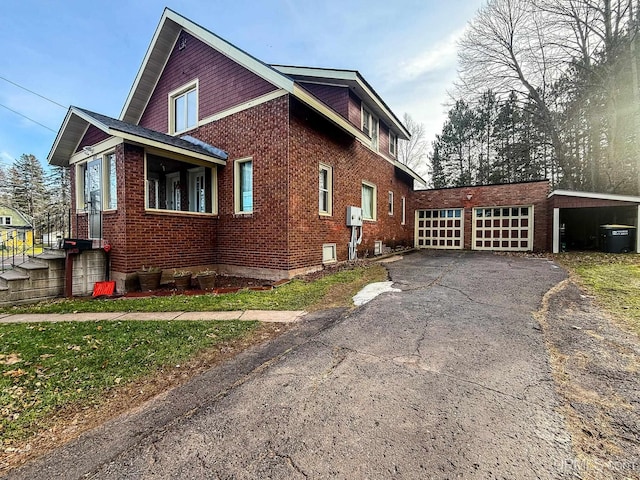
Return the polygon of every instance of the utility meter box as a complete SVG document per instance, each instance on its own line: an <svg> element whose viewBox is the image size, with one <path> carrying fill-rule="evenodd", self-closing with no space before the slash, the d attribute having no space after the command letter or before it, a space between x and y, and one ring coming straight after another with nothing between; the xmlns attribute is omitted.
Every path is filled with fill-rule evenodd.
<svg viewBox="0 0 640 480"><path fill-rule="evenodd" d="M348 206L347 209L346 221L346 225L350 227L355 226L362 226L362 208L353 206Z"/></svg>

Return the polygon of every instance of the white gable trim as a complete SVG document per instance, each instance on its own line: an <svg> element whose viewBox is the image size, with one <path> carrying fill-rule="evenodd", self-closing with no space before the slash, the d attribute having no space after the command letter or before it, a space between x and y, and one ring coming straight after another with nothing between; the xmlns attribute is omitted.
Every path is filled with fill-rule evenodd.
<svg viewBox="0 0 640 480"><path fill-rule="evenodd" d="M216 121L231 115L268 102L286 95L290 93L283 89L279 89L248 101L237 105L200 120L198 123L198 127L205 125L214 121Z"/></svg>
<svg viewBox="0 0 640 480"><path fill-rule="evenodd" d="M585 192L565 190L555 190L548 195L549 198L553 196L564 196L585 198L605 200L629 202L634 203L640 203L640 197L636 196L632 196L615 194L610 194L590 192Z"/></svg>

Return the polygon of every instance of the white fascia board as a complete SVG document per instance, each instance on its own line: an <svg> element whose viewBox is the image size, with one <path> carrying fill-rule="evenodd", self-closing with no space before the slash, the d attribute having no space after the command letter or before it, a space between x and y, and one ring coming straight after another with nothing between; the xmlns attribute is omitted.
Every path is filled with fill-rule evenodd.
<svg viewBox="0 0 640 480"><path fill-rule="evenodd" d="M555 190L548 195L548 199L554 196L564 196L586 198L605 200L619 201L635 203L640 203L640 197L634 196L590 192L586 192L563 190Z"/></svg>
<svg viewBox="0 0 640 480"><path fill-rule="evenodd" d="M208 163L213 163L225 166L227 161L189 150L159 142L135 135L115 130L109 129L108 134L137 144L154 148L160 151L169 151L185 157L194 158L201 160Z"/></svg>
<svg viewBox="0 0 640 480"><path fill-rule="evenodd" d="M103 154L103 153L113 149L116 146L124 142L121 137L110 137L92 146L92 152L88 153L81 151L74 153L71 157L69 163L71 165L94 157Z"/></svg>
<svg viewBox="0 0 640 480"><path fill-rule="evenodd" d="M349 70L337 70L307 67L288 66L280 65L275 65L272 67L284 74L298 75L346 81L357 81L357 72Z"/></svg>
<svg viewBox="0 0 640 480"><path fill-rule="evenodd" d="M67 112L64 119L62 124L57 134L52 147L47 157L47 161L50 165L54 153L58 147L59 144L69 122L72 114L72 107L70 107Z"/></svg>
<svg viewBox="0 0 640 480"><path fill-rule="evenodd" d="M168 10L165 7L165 9L146 52L144 59L140 66L133 84L130 90L120 115L119 119L123 119L127 111L134 96L138 89L139 83L144 73L147 64L153 52L154 48L166 22Z"/></svg>

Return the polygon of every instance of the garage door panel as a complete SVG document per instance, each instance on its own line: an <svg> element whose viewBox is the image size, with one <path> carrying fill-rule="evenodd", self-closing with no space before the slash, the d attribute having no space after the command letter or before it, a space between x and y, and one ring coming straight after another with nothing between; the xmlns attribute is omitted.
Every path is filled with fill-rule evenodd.
<svg viewBox="0 0 640 480"><path fill-rule="evenodd" d="M476 250L523 251L533 250L533 206L510 206L508 207L478 207L473 209L473 215L472 248Z"/></svg>
<svg viewBox="0 0 640 480"><path fill-rule="evenodd" d="M449 249L462 249L464 246L464 234L463 209L433 209L429 210L416 210L416 240L415 244L420 248Z"/></svg>

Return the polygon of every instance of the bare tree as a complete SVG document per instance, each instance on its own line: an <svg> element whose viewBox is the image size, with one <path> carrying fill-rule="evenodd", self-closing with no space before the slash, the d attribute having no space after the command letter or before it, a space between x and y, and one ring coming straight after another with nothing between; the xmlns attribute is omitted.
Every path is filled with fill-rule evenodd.
<svg viewBox="0 0 640 480"><path fill-rule="evenodd" d="M460 81L459 89L467 96L476 97L488 89L502 95L512 92L518 92L521 100L534 108L534 114L545 129L552 146L558 166L567 174L565 182L570 188L574 184L569 174L572 170L561 136L557 119L552 113L548 92L562 72L561 50L547 37L548 13L539 9L529 0L489 0L471 23L466 33L459 43Z"/></svg>
<svg viewBox="0 0 640 480"><path fill-rule="evenodd" d="M417 122L406 112L403 117L403 123L411 135L410 140L400 140L398 147L398 160L413 170L418 171L426 169L428 145L425 136L425 129L424 124Z"/></svg>

